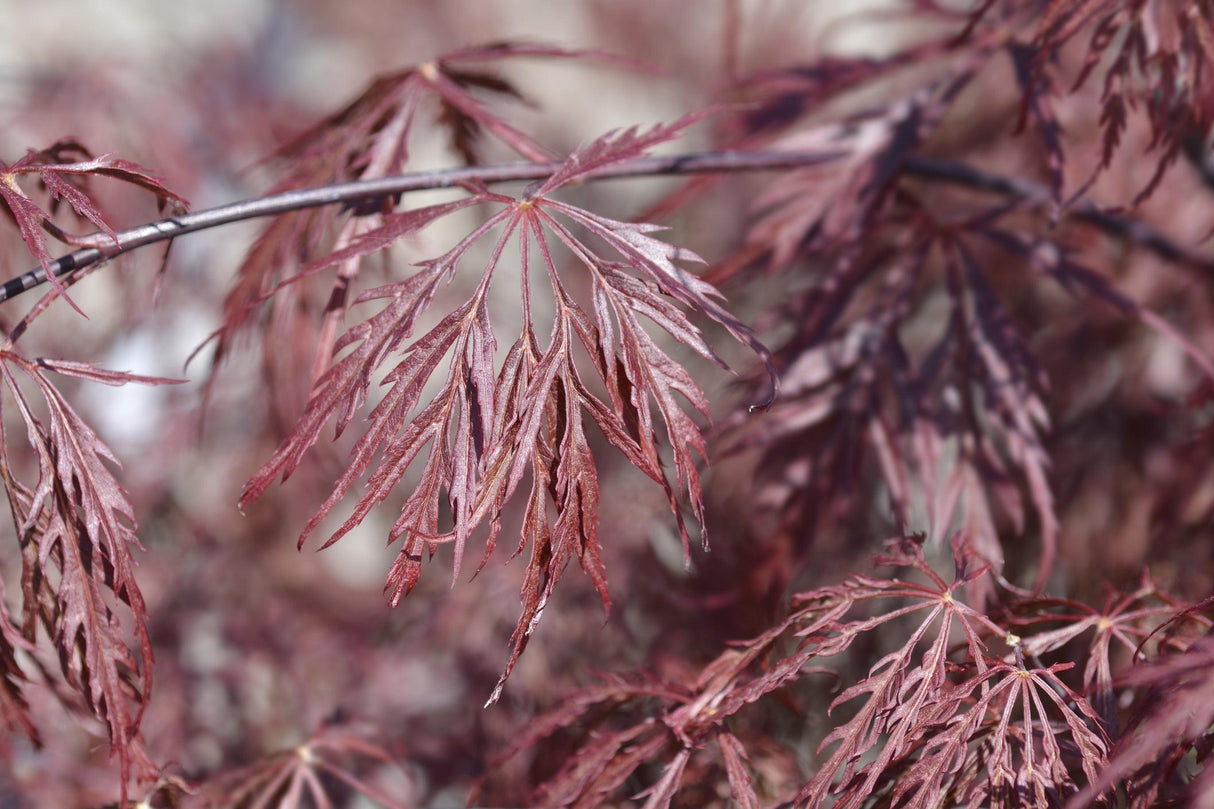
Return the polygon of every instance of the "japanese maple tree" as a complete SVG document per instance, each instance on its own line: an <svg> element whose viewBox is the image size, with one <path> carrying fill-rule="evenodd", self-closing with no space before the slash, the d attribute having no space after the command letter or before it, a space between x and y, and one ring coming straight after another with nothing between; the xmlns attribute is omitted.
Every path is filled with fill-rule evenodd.
<svg viewBox="0 0 1214 809"><path fill-rule="evenodd" d="M1206 0L916 0L826 25L816 41L798 42L775 10L734 1L695 9L716 33L660 48L692 10L629 2L589 9L601 41L558 45L515 39L416 55L327 114L302 109L240 57L213 52L175 92L139 91L168 110L123 150L100 152L107 129L51 132L48 146L0 139L5 282L0 287L0 474L13 518L0 568L0 791L16 803L241 807L422 806L466 798L482 806L673 807L1205 806L1210 802L1214 485L1214 254L1214 4ZM582 81L683 82L686 101L659 122L623 117L600 131L532 95L562 70ZM54 127L63 108L102 117L123 83L30 68L18 114ZM146 417L97 404L96 386L154 388L157 405ZM245 221L260 228L224 260L184 251ZM830 49L848 25L887 36L881 50ZM355 556L386 543L381 598ZM191 207L211 182L243 189L246 201ZM174 128L193 103L207 137ZM148 368L119 368L141 338ZM358 569L344 578L327 566L347 557Z"/></svg>

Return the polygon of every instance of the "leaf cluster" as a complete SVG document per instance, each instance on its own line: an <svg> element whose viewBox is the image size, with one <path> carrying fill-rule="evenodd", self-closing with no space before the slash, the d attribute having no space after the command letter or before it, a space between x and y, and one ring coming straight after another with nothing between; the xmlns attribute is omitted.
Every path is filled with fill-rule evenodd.
<svg viewBox="0 0 1214 809"><path fill-rule="evenodd" d="M383 589L393 607L417 588L427 563L449 556L453 578L483 571L507 531L521 607L489 705L501 696L573 562L610 614L609 558L633 563L629 621L669 578L604 521L609 447L652 482L672 515L690 599L652 620L651 670L601 676L528 721L520 717L481 786L546 806L593 807L628 798L652 808L719 805L821 807L1175 805L1208 801L1211 711L1208 600L1147 576L1144 561L1199 555L1211 527L1209 380L1213 379L1205 288L1214 262L1158 231L1150 210L1182 156L1208 163L1214 18L1209 0L985 0L970 7L920 0L905 7L924 27L890 56L833 56L730 73L709 107L666 124L612 130L562 157L505 112L528 96L501 68L513 59L637 65L599 52L508 42L468 48L384 76L271 155L275 194L389 179L413 169L417 131L433 125L469 172L432 174L447 201L415 206L393 190L337 205L300 205L271 219L243 258L212 336L216 370L246 341L257 341L277 429L238 501L251 514L333 442L345 456L306 514L287 513L301 548L318 532L326 549L387 511L387 544L400 544ZM114 453L61 392L63 377L108 385L173 383L16 347L33 323L87 271L53 258L49 240L97 252L89 269L124 249L124 234L103 214L94 185L116 179L176 212L185 200L145 168L65 139L0 168L0 208L52 288L0 343L0 474L12 516L20 584L0 582L0 719L29 745L41 745L40 690L103 730L126 789L153 784L142 805L193 800L248 809L338 806L356 798L397 807L375 778L399 758L388 733L325 722L303 744L280 752L222 751L246 765L192 783L161 768L173 756L143 739L158 634L136 575L137 519ZM753 606L696 590L692 540L712 527L739 561L736 577L754 576L793 594L766 630L723 649L687 642L707 663L658 648L675 623ZM654 172L715 171L686 183L641 216L609 215L577 201L579 186L649 167L653 152L709 120L711 151L678 157ZM725 196L726 171L780 167L750 190L736 239L708 262L655 222L678 212L694 218ZM744 400L715 430L701 364L728 372L721 332L757 356ZM1127 586L1094 598L1077 549L1093 533L1112 548L1129 532L1136 547ZM522 158L534 184L511 192L474 170L495 152ZM709 456L728 461L720 479L746 507L726 532L702 469ZM845 565L891 534L871 573L811 582L820 559ZM1133 375L1162 356L1173 358L1171 391ZM407 268L394 259L424 237L448 240ZM1132 177L1130 199L1107 201L1099 178ZM1110 478L1120 486L1104 513L1092 518L1094 493ZM725 39L740 47L741 3L729 3ZM1132 143L1151 156L1145 181L1137 182ZM530 776L495 787L523 759ZM737 313L770 303L754 321ZM98 229L77 236L66 221Z"/></svg>

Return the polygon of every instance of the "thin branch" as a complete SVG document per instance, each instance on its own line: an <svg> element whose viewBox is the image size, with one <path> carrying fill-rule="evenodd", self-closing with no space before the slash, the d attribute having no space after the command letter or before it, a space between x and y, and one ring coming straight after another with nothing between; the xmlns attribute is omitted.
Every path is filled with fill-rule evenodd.
<svg viewBox="0 0 1214 809"><path fill-rule="evenodd" d="M84 269L140 247L230 223L334 204L350 205L416 191L450 188L473 183L489 184L546 179L563 164L560 160L472 167L419 172L287 192L229 204L153 222L116 233L116 240L99 233L74 240L85 246L50 263L56 278ZM752 152L722 151L642 158L602 170L591 176L591 180L648 176L723 173L801 168L820 164L844 156L845 152ZM1214 274L1214 260L1174 241L1156 229L1131 217L1106 212L1084 197L1069 205L1064 212L1110 235L1135 243L1172 262ZM903 162L903 172L908 176L960 185L992 193L1043 203L1052 201L1050 189L1034 182L988 173L955 161L913 156ZM46 274L41 266L0 285L0 303L47 282Z"/></svg>
<svg viewBox="0 0 1214 809"><path fill-rule="evenodd" d="M1110 235L1140 246L1171 262L1197 269L1205 273L1214 273L1214 259L1180 244L1149 225L1134 218L1105 211L1088 198L1080 198L1064 208L1062 213L1084 222ZM1005 196L1015 197L1042 204L1053 203L1053 195L1048 187L1031 181L992 174L955 161L912 156L904 164L904 174L922 179L946 182Z"/></svg>
<svg viewBox="0 0 1214 809"><path fill-rule="evenodd" d="M475 183L495 183L546 179L565 163L561 161L496 165L418 172L292 191L229 204L161 220L115 233L116 239L101 233L76 240L85 246L50 263L51 270L57 278L147 245L176 238L186 234L236 222L333 204L355 205L360 202L398 196L408 192L449 188ZM592 179L770 170L814 166L843 156L846 152L749 152L723 151L643 158L604 169L594 174ZM0 303L47 282L46 274L41 266L0 285Z"/></svg>

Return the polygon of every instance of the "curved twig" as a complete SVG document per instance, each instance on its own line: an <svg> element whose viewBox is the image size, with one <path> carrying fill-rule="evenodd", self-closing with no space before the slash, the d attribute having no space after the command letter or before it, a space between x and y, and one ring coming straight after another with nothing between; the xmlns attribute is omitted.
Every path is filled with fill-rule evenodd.
<svg viewBox="0 0 1214 809"><path fill-rule="evenodd" d="M546 179L564 164L562 160L483 166L412 173L285 192L172 217L115 233L116 239L100 233L91 238L94 243L54 260L49 266L57 278L144 246L173 239L181 235L241 221L334 204L349 204L395 196L415 191L449 188L475 183L495 183ZM817 165L843 156L845 152L749 152L723 151L643 158L604 169L594 175L593 179L785 169ZM0 285L0 303L48 281L43 267L38 267Z"/></svg>
<svg viewBox="0 0 1214 809"><path fill-rule="evenodd" d="M230 223L334 204L353 204L417 191L450 188L473 183L495 183L546 179L563 164L561 160L480 166L412 173L285 192L172 217L118 232L116 240L99 233L77 239L77 243L87 245L50 263L51 271L58 278L141 247ZM722 151L642 158L601 170L592 179L773 170L813 166L845 156L846 152L754 152ZM1064 212L1108 234L1135 243L1169 261L1214 274L1214 260L1172 240L1164 234L1137 219L1104 211L1089 199L1079 199ZM996 194L1044 202L1050 199L1049 189L1034 182L988 173L954 161L910 155L901 167L906 175L922 179L956 184ZM0 303L47 282L45 270L40 266L0 285Z"/></svg>

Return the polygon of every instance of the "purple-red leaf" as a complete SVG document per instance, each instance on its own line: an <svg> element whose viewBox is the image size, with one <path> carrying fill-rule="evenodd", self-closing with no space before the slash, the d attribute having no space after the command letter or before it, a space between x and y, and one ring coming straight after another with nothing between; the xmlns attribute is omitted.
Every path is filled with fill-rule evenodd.
<svg viewBox="0 0 1214 809"><path fill-rule="evenodd" d="M422 263L411 277L363 293L354 304L388 301L386 307L332 341L332 363L326 357L302 417L275 454L249 481L240 503L245 507L279 477L289 477L329 422L341 434L365 403L372 380L380 376L387 388L354 444L347 467L300 535L301 545L364 476L367 484L351 515L329 536L324 548L346 534L395 491L413 466L422 468L388 535L403 545L385 586L394 604L417 583L424 553L450 543L456 577L474 530L488 525L482 566L495 547L505 505L531 476L518 553L532 547L520 594L522 609L507 665L490 701L494 701L538 622L563 571L574 559L591 579L606 609L610 603L598 532L600 499L598 473L583 420L588 416L631 463L663 487L689 554L682 500L702 524L703 508L697 464L706 453L698 417L708 419L708 400L699 386L642 325L641 315L704 358L724 364L689 319L688 309L707 315L765 357L767 352L721 304L715 288L679 265L699 257L653 237L656 226L609 219L546 196L572 181L638 156L702 116L690 116L674 125L602 138L569 159L552 177L520 201L480 188L468 199L399 214L379 213L376 224L346 238L341 247L302 269L300 277L336 264L346 268L446 214L476 204L502 207L440 258ZM488 295L508 243L520 246L522 325L500 367ZM442 282L450 278L473 246L499 228L472 296L417 339L411 335ZM555 313L546 343L534 332L532 273L546 277ZM575 295L553 253L553 237L571 252L590 281L590 306ZM659 425L673 457L675 481L669 482L660 450ZM584 375L595 373L608 395L604 403ZM426 386L446 361L446 376L436 392ZM593 359L589 368L580 367L573 356L578 345ZM593 246L573 235L572 226L582 226L597 240ZM451 525L440 525L440 501L446 500ZM603 244L612 252L607 259L596 254Z"/></svg>
<svg viewBox="0 0 1214 809"><path fill-rule="evenodd" d="M76 308L66 294L66 285L50 269L52 258L46 245L46 231L66 239L53 223L55 206L59 199L66 200L77 215L89 221L116 243L115 231L80 182L91 176L110 177L146 190L155 195L160 211L169 206L184 209L186 202L140 165L105 154L94 158L78 141L62 140L41 151L30 151L11 166L0 160L0 208L14 220L28 249L42 266L55 291ZM17 182L18 177L29 174L36 175L49 195L51 203L46 209L34 202Z"/></svg>
<svg viewBox="0 0 1214 809"><path fill-rule="evenodd" d="M114 456L46 378L44 369L114 385L132 381L159 384L175 381L100 370L83 363L44 359L33 363L6 351L0 361L0 373L24 420L29 443L38 460L39 478L32 492L21 487L5 472L5 483L23 541L36 550L25 563L38 566L23 577L28 636L33 637L33 621L41 622L58 650L63 677L82 696L98 720L106 726L112 752L119 758L123 792L133 771L142 778L154 770L139 740L139 725L151 691L153 658L146 605L134 576L134 551L143 549L137 537L134 510L108 464L116 463ZM15 370L34 383L45 403L46 422L35 417ZM120 604L129 609L136 648L131 649L119 615ZM34 585L38 582L56 582L45 591Z"/></svg>

